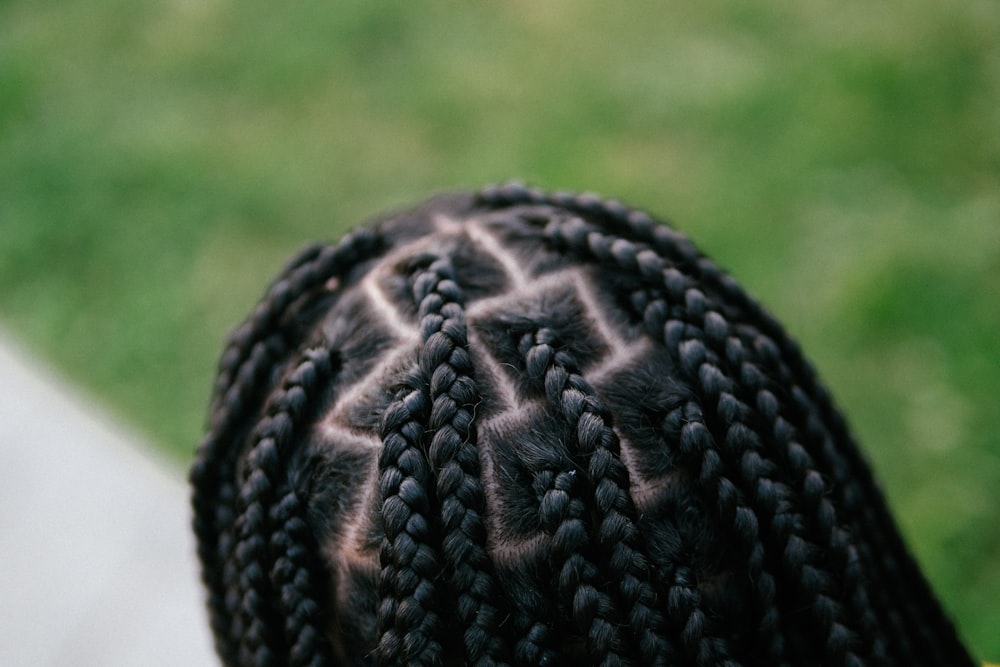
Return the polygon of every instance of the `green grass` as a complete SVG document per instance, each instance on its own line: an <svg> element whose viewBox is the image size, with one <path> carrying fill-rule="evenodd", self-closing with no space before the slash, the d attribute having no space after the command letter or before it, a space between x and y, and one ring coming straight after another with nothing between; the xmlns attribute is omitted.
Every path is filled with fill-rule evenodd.
<svg viewBox="0 0 1000 667"><path fill-rule="evenodd" d="M369 215L448 189L519 177L547 188L596 189L669 217L784 320L816 362L860 434L913 548L977 654L1000 660L1000 343L1000 11L992 0L786 3L518 2L474 9L443 3L259 3L78 0L0 3L0 322L185 463L200 435L212 369L225 331L246 314L284 258L308 240L334 238Z"/></svg>

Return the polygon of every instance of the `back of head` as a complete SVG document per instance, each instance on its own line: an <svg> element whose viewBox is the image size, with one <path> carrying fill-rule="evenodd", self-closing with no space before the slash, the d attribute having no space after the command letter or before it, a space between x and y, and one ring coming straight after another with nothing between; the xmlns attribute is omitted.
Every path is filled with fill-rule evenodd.
<svg viewBox="0 0 1000 667"><path fill-rule="evenodd" d="M908 553L840 414L783 328L681 235L638 211L588 195L549 195L513 185L436 199L348 234L338 245L310 247L289 264L247 321L235 331L222 358L208 433L192 470L196 530L217 650L228 665L462 665L967 665L972 663Z"/></svg>

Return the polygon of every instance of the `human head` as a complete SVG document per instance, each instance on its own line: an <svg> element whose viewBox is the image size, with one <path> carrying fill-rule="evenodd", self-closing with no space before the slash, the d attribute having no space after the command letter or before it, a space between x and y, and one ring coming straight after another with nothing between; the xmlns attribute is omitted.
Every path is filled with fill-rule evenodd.
<svg viewBox="0 0 1000 667"><path fill-rule="evenodd" d="M207 435L191 471L195 524L217 650L227 664L358 665L564 664L639 665L955 665L972 664L902 541L867 465L830 397L781 325L679 233L637 210L589 195L551 194L507 184L472 194L442 196L354 231L337 244L311 246L289 264L248 319L232 335L220 362Z"/></svg>

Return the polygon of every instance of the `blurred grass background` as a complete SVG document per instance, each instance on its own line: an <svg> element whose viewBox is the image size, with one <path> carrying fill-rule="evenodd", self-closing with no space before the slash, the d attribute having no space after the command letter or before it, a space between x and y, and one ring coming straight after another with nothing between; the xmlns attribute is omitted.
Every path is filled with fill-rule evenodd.
<svg viewBox="0 0 1000 667"><path fill-rule="evenodd" d="M224 0L60 0L49 2L0 2L0 322L186 464L201 431L205 404L223 334L244 316L288 255L308 240L335 238L371 214L418 200L430 193L517 177L547 188L592 189L668 217L766 303L802 342L845 409L877 469L909 540L970 645L982 657L1000 658L1000 287L1000 6L993 0L932 0L666 3L516 2L474 8L442 2L235 3Z"/></svg>

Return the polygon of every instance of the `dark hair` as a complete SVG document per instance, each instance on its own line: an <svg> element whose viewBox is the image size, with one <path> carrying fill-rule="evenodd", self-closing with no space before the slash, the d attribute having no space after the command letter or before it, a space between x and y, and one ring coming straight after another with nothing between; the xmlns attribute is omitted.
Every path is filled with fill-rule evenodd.
<svg viewBox="0 0 1000 667"><path fill-rule="evenodd" d="M972 665L907 549L865 462L822 384L780 324L679 233L635 209L590 195L550 194L508 184L469 195L443 196L355 231L333 246L310 246L286 267L249 318L232 334L220 363L208 431L192 469L194 520L217 652L229 665L560 665Z"/></svg>

